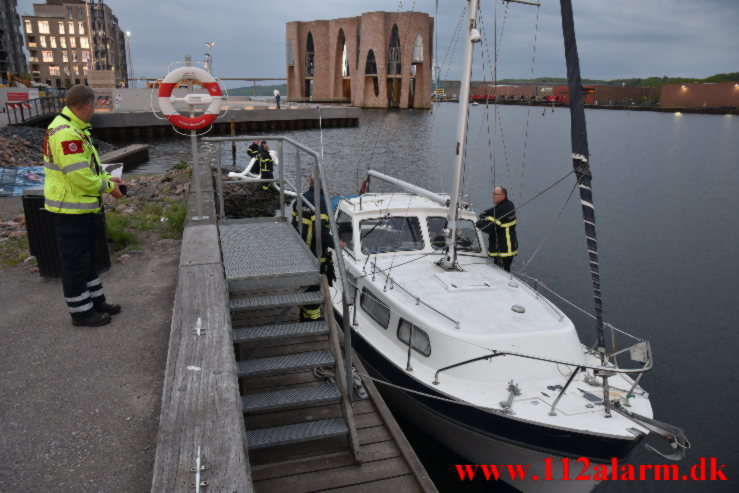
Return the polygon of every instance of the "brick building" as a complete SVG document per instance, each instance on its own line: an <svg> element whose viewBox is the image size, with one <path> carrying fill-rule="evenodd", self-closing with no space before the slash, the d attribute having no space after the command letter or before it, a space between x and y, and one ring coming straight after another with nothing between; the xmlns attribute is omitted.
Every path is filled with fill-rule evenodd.
<svg viewBox="0 0 739 493"><path fill-rule="evenodd" d="M23 27L30 56L30 70L33 80L54 87L68 87L74 84L88 84L88 72L105 72L113 80L115 85L121 87L127 84L127 66L124 34L110 8L100 0L87 2L83 0L46 0L46 4L34 4L34 15L23 16Z"/></svg>
<svg viewBox="0 0 739 493"><path fill-rule="evenodd" d="M704 83L670 84L663 85L661 91L660 105L664 107L730 107L739 108L739 83L731 82L723 83Z"/></svg>
<svg viewBox="0 0 739 493"><path fill-rule="evenodd" d="M5 82L6 72L10 72L19 76L23 74L27 71L26 58L22 50L23 46L23 39L19 29L20 25L20 20L16 10L17 4L17 0L0 0L0 78Z"/></svg>
<svg viewBox="0 0 739 493"><path fill-rule="evenodd" d="M433 18L424 13L410 12L393 13L385 12L372 12L356 17L306 22L290 22L286 25L288 98L295 100L349 100L352 105L370 108L430 108L432 87L432 52Z"/></svg>

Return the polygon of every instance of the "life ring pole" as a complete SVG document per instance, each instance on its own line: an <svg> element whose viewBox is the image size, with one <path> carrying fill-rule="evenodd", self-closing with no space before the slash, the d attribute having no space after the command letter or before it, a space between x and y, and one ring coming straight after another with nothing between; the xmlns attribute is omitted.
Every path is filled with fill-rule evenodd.
<svg viewBox="0 0 739 493"><path fill-rule="evenodd" d="M190 136L192 148L193 161L192 168L192 177L193 183L196 193L196 204L197 216L192 217L193 221L207 220L209 217L204 215L203 211L202 194L202 190L200 182L199 163L199 152L197 140L197 131L193 128L190 132ZM194 89L194 85L191 78L188 83L188 94L192 94ZM190 112L190 118L193 119L195 115L194 111L195 107L194 104L188 104ZM189 55L186 58L186 66L191 66L191 59Z"/></svg>

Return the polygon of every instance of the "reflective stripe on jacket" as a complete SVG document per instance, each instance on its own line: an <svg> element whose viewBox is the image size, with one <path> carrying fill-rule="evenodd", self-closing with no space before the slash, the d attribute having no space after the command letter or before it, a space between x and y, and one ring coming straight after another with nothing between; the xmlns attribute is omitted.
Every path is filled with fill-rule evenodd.
<svg viewBox="0 0 739 493"><path fill-rule="evenodd" d="M302 209L303 219L302 238L310 248L314 255L316 254L316 236L315 229L316 216L314 211L304 202ZM334 243L330 231L330 224L326 206L326 202L324 199L321 204L321 239L323 254L320 262L325 262L325 253L328 248L334 248ZM314 204L314 189L312 186L307 192L303 194L303 200ZM297 200L293 206L293 226L298 230L298 225ZM319 197L323 198L322 193Z"/></svg>
<svg viewBox="0 0 739 493"><path fill-rule="evenodd" d="M515 208L511 200L505 199L492 208L481 213L476 225L480 229L489 234L489 241L488 256L493 257L510 257L518 254L518 246L516 232L516 219Z"/></svg>
<svg viewBox="0 0 739 493"><path fill-rule="evenodd" d="M45 209L51 212L69 214L98 213L101 209L101 194L113 191L114 185L109 179L112 175L102 172L98 155L89 132L90 126L80 119L66 106L48 127L43 146L45 173L44 195L45 199Z"/></svg>

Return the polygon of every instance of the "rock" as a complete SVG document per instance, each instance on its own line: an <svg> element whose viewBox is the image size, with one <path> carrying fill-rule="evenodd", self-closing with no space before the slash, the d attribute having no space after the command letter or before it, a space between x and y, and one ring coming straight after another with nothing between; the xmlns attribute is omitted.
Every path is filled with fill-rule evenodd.
<svg viewBox="0 0 739 493"><path fill-rule="evenodd" d="M9 234L8 237L12 239L15 238L20 238L28 236L26 231L14 231Z"/></svg>
<svg viewBox="0 0 739 493"><path fill-rule="evenodd" d="M33 266L26 269L29 273L37 273L39 272L39 268L35 266Z"/></svg>
<svg viewBox="0 0 739 493"><path fill-rule="evenodd" d="M24 214L20 214L16 216L12 221L18 223L25 223L25 216Z"/></svg>
<svg viewBox="0 0 739 493"><path fill-rule="evenodd" d="M117 258L120 263L124 263L130 259L130 255L128 254L124 254Z"/></svg>
<svg viewBox="0 0 739 493"><path fill-rule="evenodd" d="M35 263L36 261L36 257L34 256L29 256L23 260L23 263L28 264L29 264L33 262Z"/></svg>

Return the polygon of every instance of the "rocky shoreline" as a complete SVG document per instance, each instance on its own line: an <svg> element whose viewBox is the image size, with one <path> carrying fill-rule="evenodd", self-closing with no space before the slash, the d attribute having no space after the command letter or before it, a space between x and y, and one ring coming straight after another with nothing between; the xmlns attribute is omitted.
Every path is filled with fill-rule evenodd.
<svg viewBox="0 0 739 493"><path fill-rule="evenodd" d="M19 126L7 126L0 129L0 167L20 167L43 166L43 157L42 148L44 136L46 130L42 128ZM106 153L116 149L116 146L98 139L93 139L96 148L100 154Z"/></svg>

